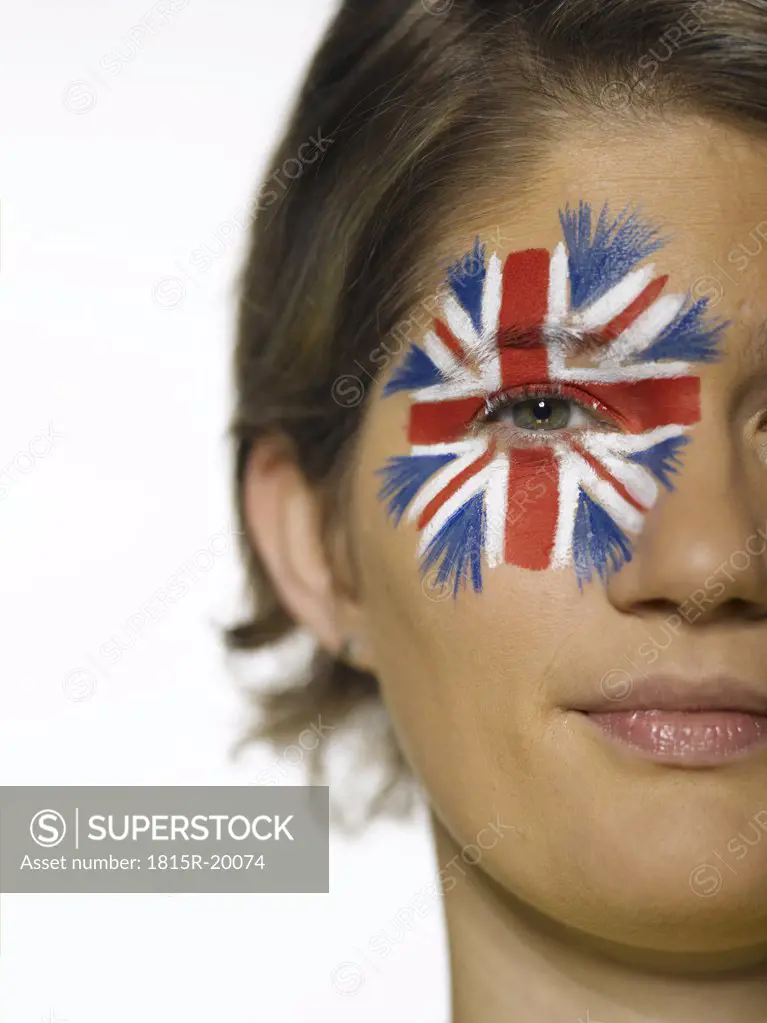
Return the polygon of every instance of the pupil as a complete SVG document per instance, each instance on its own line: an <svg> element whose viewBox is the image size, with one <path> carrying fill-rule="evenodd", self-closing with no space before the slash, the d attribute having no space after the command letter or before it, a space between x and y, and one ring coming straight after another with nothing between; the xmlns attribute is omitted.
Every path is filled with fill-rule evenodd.
<svg viewBox="0 0 767 1023"><path fill-rule="evenodd" d="M554 431L566 428L570 422L569 401L557 398L536 397L523 400L511 407L511 418L515 425L524 430Z"/></svg>

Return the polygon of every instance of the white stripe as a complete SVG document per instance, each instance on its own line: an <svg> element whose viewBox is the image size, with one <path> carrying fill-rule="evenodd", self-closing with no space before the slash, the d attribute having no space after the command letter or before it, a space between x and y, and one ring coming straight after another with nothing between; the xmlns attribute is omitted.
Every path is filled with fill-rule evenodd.
<svg viewBox="0 0 767 1023"><path fill-rule="evenodd" d="M417 403L449 401L467 397L473 397L486 396L487 391L481 379L468 377L464 379L456 379L411 392L409 396L412 402Z"/></svg>
<svg viewBox="0 0 767 1023"><path fill-rule="evenodd" d="M493 568L504 563L506 533L507 527L509 468L509 459L507 455L500 455L489 465L489 476L485 498L486 520L486 556L489 567Z"/></svg>
<svg viewBox="0 0 767 1023"><path fill-rule="evenodd" d="M476 360L480 368L480 374L477 380L477 387L490 392L498 390L501 386L500 367L494 333L490 344L485 345L482 338L475 329L471 318L453 295L446 297L444 306L445 318L450 329L463 346L468 358ZM467 396L466 385L462 385L460 391L451 393L450 397ZM445 400L439 397L431 400Z"/></svg>
<svg viewBox="0 0 767 1023"><path fill-rule="evenodd" d="M569 265L566 247L561 241L555 249L551 261L546 326L555 327L565 322L568 313L569 293ZM547 347L548 372L550 377L556 379L566 364L567 352L565 347L560 343L549 341Z"/></svg>
<svg viewBox="0 0 767 1023"><path fill-rule="evenodd" d="M593 455L626 489L648 512L657 501L659 493L659 486L652 474L642 466L613 455L598 455Z"/></svg>
<svg viewBox="0 0 767 1023"><path fill-rule="evenodd" d="M551 258L549 274L548 305L546 320L546 325L551 326L559 325L564 321L568 311L568 299L569 265L565 243L559 242L556 247Z"/></svg>
<svg viewBox="0 0 767 1023"><path fill-rule="evenodd" d="M549 341L547 344L547 351L548 373L550 378L555 382L562 378L562 374L566 371L566 361L568 356L567 347L554 341Z"/></svg>
<svg viewBox="0 0 767 1023"><path fill-rule="evenodd" d="M450 454L462 455L473 452L477 457L485 451L487 446L487 440L480 438L470 438L460 441L434 443L436 444L413 445L410 450L410 455L427 455Z"/></svg>
<svg viewBox="0 0 767 1023"><path fill-rule="evenodd" d="M473 476L460 487L439 510L422 530L419 548L419 555L423 556L431 542L454 514L486 487L489 481L489 465Z"/></svg>
<svg viewBox="0 0 767 1023"><path fill-rule="evenodd" d="M482 332L483 340L490 341L497 334L502 300L502 264L500 259L494 252L489 259L486 274L482 304Z"/></svg>
<svg viewBox="0 0 767 1023"><path fill-rule="evenodd" d="M571 450L563 445L557 445L554 451L559 463L558 508L557 525L551 560L552 567L561 568L572 562L572 542L580 481L579 468L580 459L576 460Z"/></svg>
<svg viewBox="0 0 767 1023"><path fill-rule="evenodd" d="M676 318L686 303L686 295L670 295L660 297L608 346L603 357L599 362L600 367L616 367L626 360L632 358L649 347Z"/></svg>
<svg viewBox="0 0 767 1023"><path fill-rule="evenodd" d="M427 480L411 503L405 515L405 521L412 522L418 519L430 502L462 472L478 458L486 452L488 444L486 440L472 441L472 448L449 463ZM428 451L435 454L439 453L432 447Z"/></svg>
<svg viewBox="0 0 767 1023"><path fill-rule="evenodd" d="M452 352L436 333L429 331L423 341L423 348L427 355L446 376L455 379L466 379L469 375L467 369L455 356Z"/></svg>
<svg viewBox="0 0 767 1023"><path fill-rule="evenodd" d="M497 341L494 341L492 349L483 354L481 364L481 386L485 392L493 393L501 389L501 366L498 352Z"/></svg>
<svg viewBox="0 0 767 1023"><path fill-rule="evenodd" d="M595 433L582 435L581 442L584 448L601 461L646 509L651 509L657 501L660 491L660 486L651 472L643 466L627 460L627 456L642 451L647 450L666 440L684 436L686 428L681 426L669 425L637 435Z"/></svg>
<svg viewBox="0 0 767 1023"><path fill-rule="evenodd" d="M691 363L681 362L649 362L629 365L607 370L600 368L562 368L558 373L558 380L568 382L621 384L640 380L657 378L670 379L691 375L690 370Z"/></svg>
<svg viewBox="0 0 767 1023"><path fill-rule="evenodd" d="M654 266L651 264L645 267L627 274L621 281L587 308L574 313L572 324L576 329L592 330L605 325L622 312L638 297L654 277Z"/></svg>
<svg viewBox="0 0 767 1023"><path fill-rule="evenodd" d="M495 252L488 261L482 307L482 351L480 361L482 385L487 391L494 392L501 388L501 374L497 340L502 299L502 262Z"/></svg>
<svg viewBox="0 0 767 1023"><path fill-rule="evenodd" d="M475 354L481 340L468 313L453 295L449 294L445 297L444 312L448 327L463 346L468 354Z"/></svg>
<svg viewBox="0 0 767 1023"><path fill-rule="evenodd" d="M600 477L586 461L573 452L573 456L579 464L579 473L581 477L582 484L589 494L615 521L618 526L622 529L636 534L640 532L644 521L644 515L622 498L611 484Z"/></svg>
<svg viewBox="0 0 767 1023"><path fill-rule="evenodd" d="M668 439L685 435L687 427L675 424L669 424L638 434L591 432L584 432L579 435L579 441L588 450L596 456L624 457L633 453L646 450Z"/></svg>

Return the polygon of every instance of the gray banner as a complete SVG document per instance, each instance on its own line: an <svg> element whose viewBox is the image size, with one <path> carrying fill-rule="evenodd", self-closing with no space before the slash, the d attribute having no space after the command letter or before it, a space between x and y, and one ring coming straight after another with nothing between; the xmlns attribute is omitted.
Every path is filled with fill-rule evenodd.
<svg viewBox="0 0 767 1023"><path fill-rule="evenodd" d="M212 787L21 787L0 787L0 893L184 893L327 893L329 889L329 793L327 787L260 786Z"/></svg>

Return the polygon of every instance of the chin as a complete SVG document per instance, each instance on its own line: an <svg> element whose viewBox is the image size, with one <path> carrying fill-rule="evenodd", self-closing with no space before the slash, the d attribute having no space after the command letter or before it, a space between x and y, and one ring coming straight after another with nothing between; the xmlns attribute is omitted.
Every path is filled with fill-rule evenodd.
<svg viewBox="0 0 767 1023"><path fill-rule="evenodd" d="M767 960L767 841L761 855L752 849L748 857L728 865L710 854L705 859L693 852L695 843L683 840L675 847L672 835L657 845L638 834L606 837L599 857L574 846L560 868L553 867L545 877L539 871L526 873L516 864L497 864L496 879L514 899L520 899L534 913L549 919L549 926L577 932L619 958L640 958L653 965L652 952L678 956L744 954L747 961Z"/></svg>

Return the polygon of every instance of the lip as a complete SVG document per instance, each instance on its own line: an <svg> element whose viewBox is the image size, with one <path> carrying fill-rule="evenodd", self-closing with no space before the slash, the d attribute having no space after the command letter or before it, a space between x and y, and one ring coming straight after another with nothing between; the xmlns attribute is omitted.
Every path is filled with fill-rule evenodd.
<svg viewBox="0 0 767 1023"><path fill-rule="evenodd" d="M632 752L659 762L685 766L710 766L759 752L767 745L767 687L739 679L723 677L694 679L678 677L648 678L638 681L619 699L603 695L571 708L583 716L601 732L602 736Z"/></svg>
<svg viewBox="0 0 767 1023"><path fill-rule="evenodd" d="M605 683L611 673L603 675L601 690L592 697L572 704L570 709L587 714L633 711L657 710L687 712L725 711L767 716L767 681L761 683L727 676L696 677L670 676L645 677L630 681L625 695L607 693Z"/></svg>

